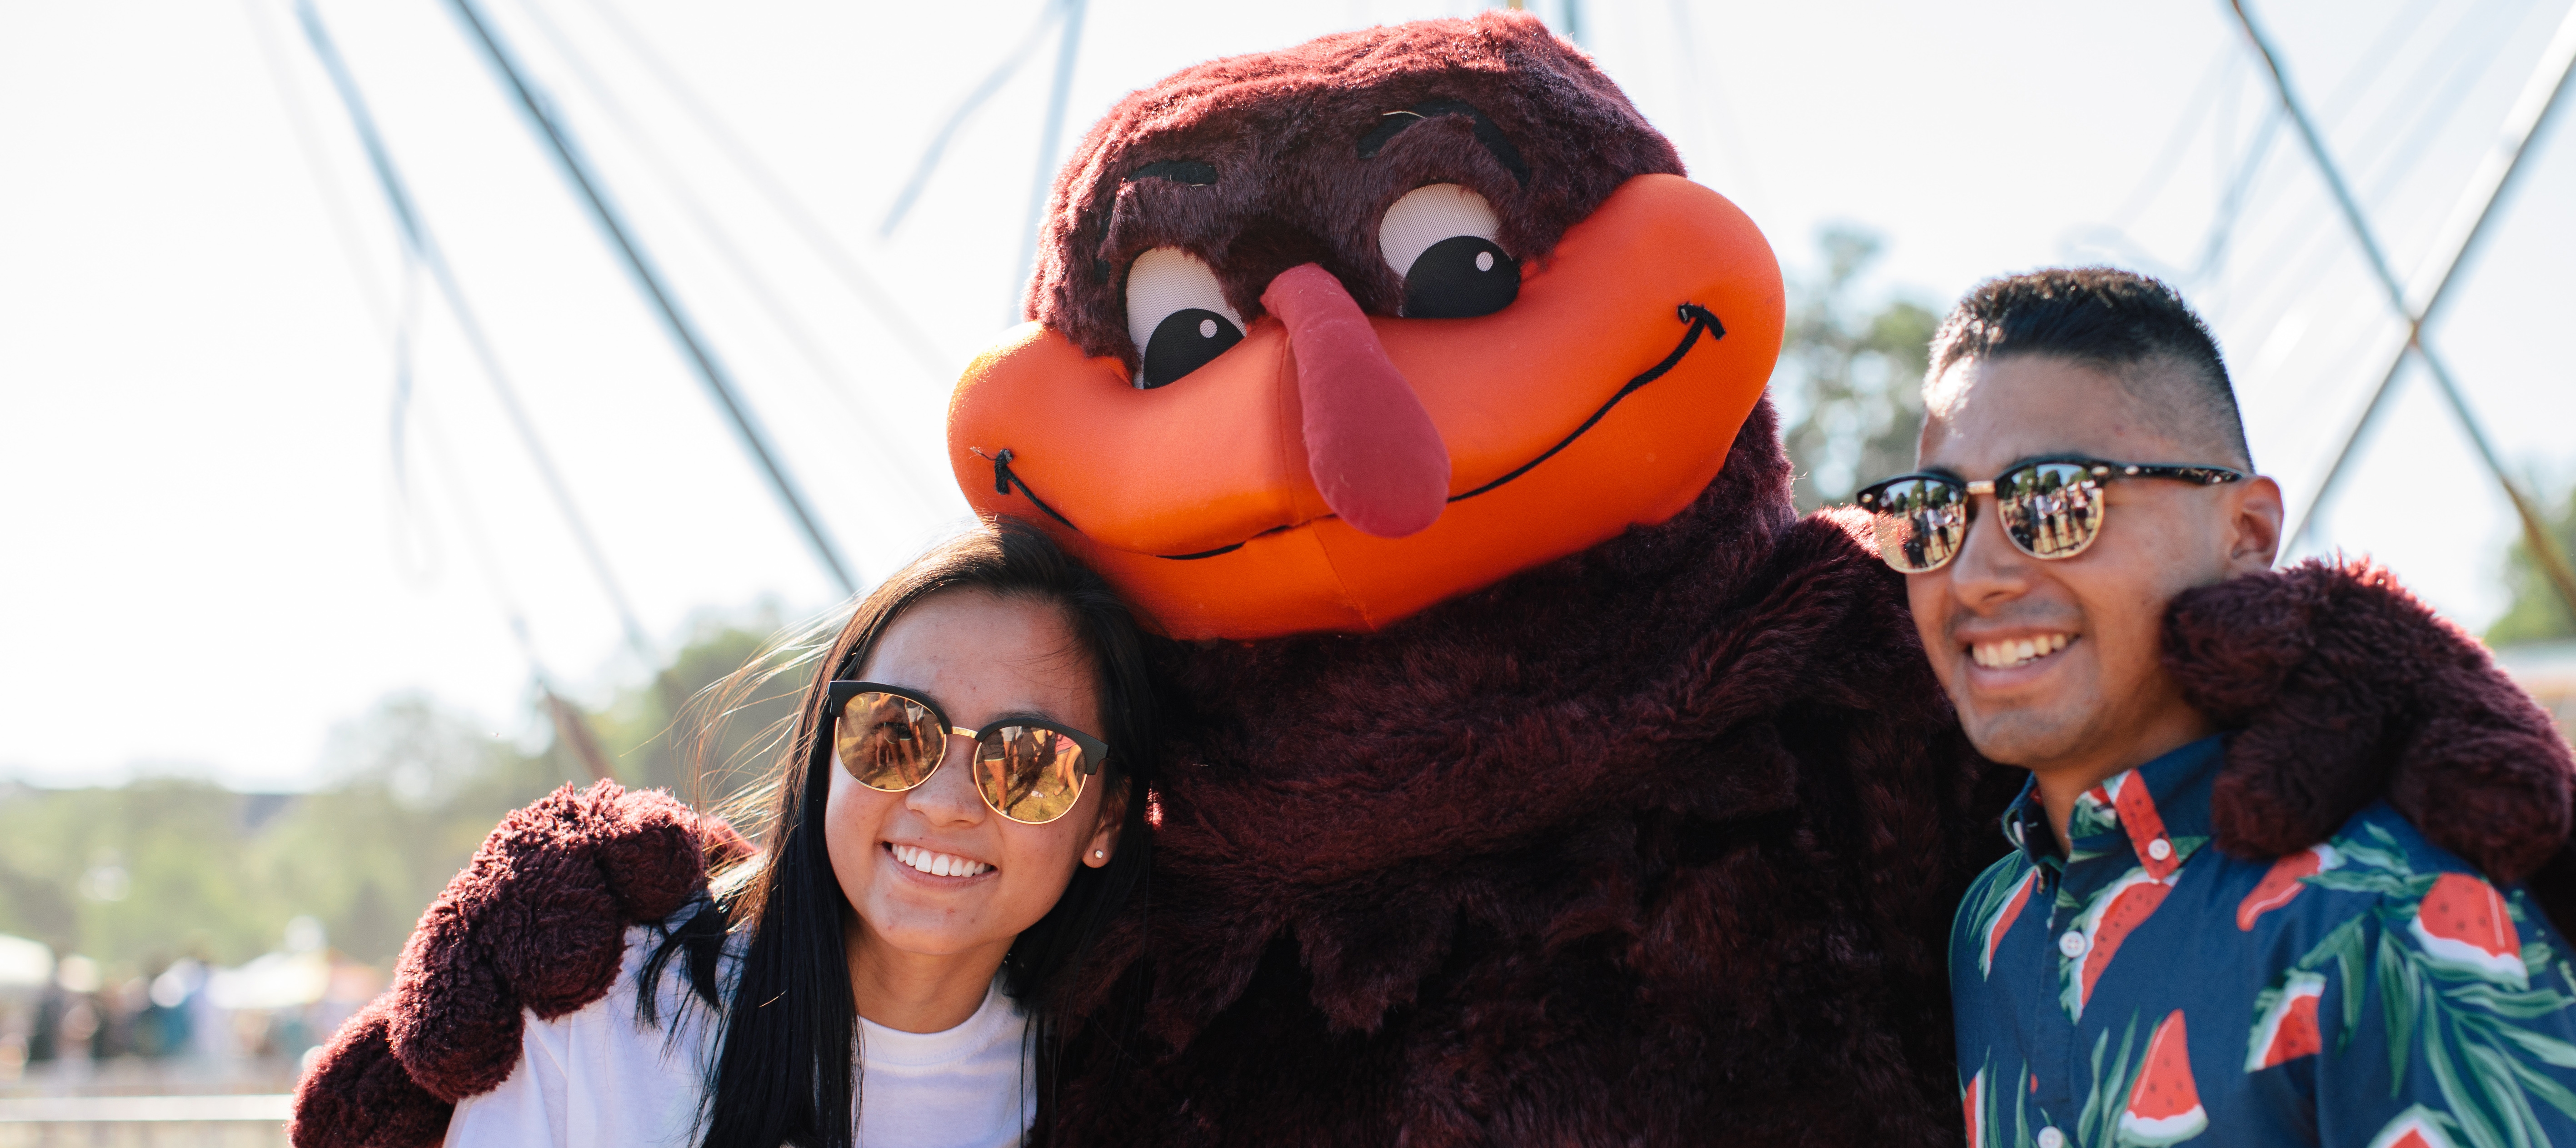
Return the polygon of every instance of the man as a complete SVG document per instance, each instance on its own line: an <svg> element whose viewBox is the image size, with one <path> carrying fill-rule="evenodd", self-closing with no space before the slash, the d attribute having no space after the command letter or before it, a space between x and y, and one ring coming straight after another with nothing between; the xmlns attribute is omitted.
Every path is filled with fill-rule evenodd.
<svg viewBox="0 0 2576 1148"><path fill-rule="evenodd" d="M1972 885L1952 928L1951 969L1964 1115L1974 1145L2324 1144L2360 1146L2576 1143L2576 989L2563 940L2519 888L2498 889L2384 803L2367 804L2324 843L2272 862L2210 848L2225 726L2171 652L2169 608L2195 588L2270 581L2284 513L2276 484L2254 474L2226 371L2206 328L2173 291L2152 279L2104 269L2044 271L1986 282L1960 303L1934 339L1917 473L1863 490L1888 562L1904 572L1922 643L1972 742L1989 758L2032 774L2004 824L2015 849ZM2462 640L2445 657L2483 669L2483 656ZM2527 752L2564 773L2564 748ZM2426 616L2417 628L2443 642L2457 637ZM2303 575L2352 579L2351 572L2319 567Z"/></svg>

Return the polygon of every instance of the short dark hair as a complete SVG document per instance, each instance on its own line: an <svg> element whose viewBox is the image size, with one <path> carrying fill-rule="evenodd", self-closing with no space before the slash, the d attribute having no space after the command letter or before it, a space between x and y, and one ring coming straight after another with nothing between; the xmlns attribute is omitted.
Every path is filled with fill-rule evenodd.
<svg viewBox="0 0 2576 1148"><path fill-rule="evenodd" d="M2236 452L2233 461L2250 465L2250 453L2230 378L2209 328L2174 289L2154 278L2108 267L2050 268L1985 280L1964 296L1940 326L1931 343L1927 384L1961 361L2024 355L2058 356L2137 383L2141 366L2167 366L2180 386L2153 395L2132 391L2176 415L2184 437Z"/></svg>

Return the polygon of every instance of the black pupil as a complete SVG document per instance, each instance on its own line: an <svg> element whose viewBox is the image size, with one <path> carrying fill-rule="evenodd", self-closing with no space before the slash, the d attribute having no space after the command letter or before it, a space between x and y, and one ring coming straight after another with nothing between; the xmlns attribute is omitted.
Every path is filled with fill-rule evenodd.
<svg viewBox="0 0 2576 1148"><path fill-rule="evenodd" d="M1173 312L1157 325L1143 351L1140 387L1150 389L1164 386L1196 370L1242 340L1244 334L1229 318L1208 309L1188 308Z"/></svg>
<svg viewBox="0 0 2576 1148"><path fill-rule="evenodd" d="M1520 279L1517 263L1492 241L1470 234L1444 239L1425 250L1406 273L1403 315L1410 318L1459 318L1489 315L1509 305L1516 297Z"/></svg>

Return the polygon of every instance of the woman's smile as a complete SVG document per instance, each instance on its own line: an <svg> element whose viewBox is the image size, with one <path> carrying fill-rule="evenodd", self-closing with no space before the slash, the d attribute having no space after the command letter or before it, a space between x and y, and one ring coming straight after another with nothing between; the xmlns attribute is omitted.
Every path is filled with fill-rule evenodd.
<svg viewBox="0 0 2576 1148"><path fill-rule="evenodd" d="M944 885L958 884L993 875L998 871L996 866L973 858L920 846L887 841L882 844L885 852L903 868L910 870L914 876L931 878Z"/></svg>

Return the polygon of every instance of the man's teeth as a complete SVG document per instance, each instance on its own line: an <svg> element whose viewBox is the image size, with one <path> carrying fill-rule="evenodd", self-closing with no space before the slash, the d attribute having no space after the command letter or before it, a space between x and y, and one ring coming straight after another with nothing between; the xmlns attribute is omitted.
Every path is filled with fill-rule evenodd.
<svg viewBox="0 0 2576 1148"><path fill-rule="evenodd" d="M1990 668L2010 668L2024 664L2066 648L2073 639L2072 635L2060 633L2036 637L1975 644L1971 647L1972 658L1980 666Z"/></svg>
<svg viewBox="0 0 2576 1148"><path fill-rule="evenodd" d="M922 872L937 876L975 876L994 870L992 865L958 856L935 852L917 847L890 843L890 851L901 862Z"/></svg>

